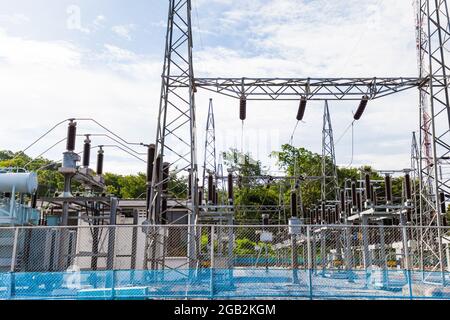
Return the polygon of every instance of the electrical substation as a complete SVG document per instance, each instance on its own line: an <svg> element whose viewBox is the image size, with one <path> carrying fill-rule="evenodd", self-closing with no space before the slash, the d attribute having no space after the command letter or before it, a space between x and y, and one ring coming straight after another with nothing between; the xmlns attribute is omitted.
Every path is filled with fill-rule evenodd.
<svg viewBox="0 0 450 320"><path fill-rule="evenodd" d="M444 170L450 165L450 117L449 58L450 18L446 0L416 0L418 77L307 78L253 78L200 78L194 72L191 0L168 0L169 10L158 115L156 137L144 137L147 143L131 143L93 119L69 119L61 122L31 144L36 144L57 127L67 126L66 147L61 152L61 161L53 163L63 178L63 185L51 194L39 195L38 173L16 168L0 168L0 299L62 298L90 299L253 298L366 298L450 299L450 229L447 225L447 208L450 201L450 178ZM206 123L196 122L196 94L199 90L226 96L243 128L249 114L248 106L256 101L288 101L294 105L291 118L299 124L308 117L308 107L313 100L323 104L321 147L320 174L312 175L302 167L294 165L293 172L282 174L244 174L235 167L226 165L216 148L216 120L214 110L221 107L210 98ZM391 168L361 169L358 177L341 179L338 173L332 119L332 107L344 101L354 104L355 113L347 118L353 127L363 118L372 101L407 91L417 90L417 130L411 136L411 166L400 170ZM123 199L109 191L106 184L104 166L112 152L124 152L141 160L146 172L146 191L140 199ZM237 201L237 194L243 190L276 187L279 192L279 204L242 204ZM320 200L310 204L304 201L306 191L320 184ZM92 123L106 133L101 134L85 131L85 123ZM111 145L96 145L99 136L111 140ZM257 215L257 220L244 219L245 214ZM83 141L83 149L77 150L77 142ZM241 163L247 164L249 159L245 156Z"/></svg>

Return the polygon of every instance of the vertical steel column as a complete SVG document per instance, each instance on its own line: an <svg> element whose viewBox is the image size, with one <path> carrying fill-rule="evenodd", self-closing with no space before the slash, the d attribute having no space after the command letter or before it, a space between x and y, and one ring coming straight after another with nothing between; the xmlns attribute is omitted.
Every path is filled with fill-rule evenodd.
<svg viewBox="0 0 450 320"><path fill-rule="evenodd" d="M17 226L14 230L14 236L12 253L11 264L10 272L13 273L16 271L17 255L18 239L19 233L19 229Z"/></svg>
<svg viewBox="0 0 450 320"><path fill-rule="evenodd" d="M298 275L298 258L297 237L294 231L291 236L291 266L293 274L293 283L296 284L299 282Z"/></svg>
<svg viewBox="0 0 450 320"><path fill-rule="evenodd" d="M380 267L382 268L383 285L388 288L388 274L387 265L386 252L385 235L385 231L383 225L383 220L378 221L379 226L378 231L379 229L380 243L380 257L381 263Z"/></svg>
<svg viewBox="0 0 450 320"><path fill-rule="evenodd" d="M211 225L210 233L211 231L210 238L210 298L212 299L214 296L214 280L215 257L214 250L214 246L215 236L214 238L215 232L215 227Z"/></svg>
<svg viewBox="0 0 450 320"><path fill-rule="evenodd" d="M371 265L371 261L369 249L368 228L368 218L364 215L362 219L362 224L361 228L362 228L363 251L363 258L365 272Z"/></svg>
<svg viewBox="0 0 450 320"><path fill-rule="evenodd" d="M112 270L114 269L115 247L115 242L116 228L117 228L116 224L117 208L118 202L117 198L111 198L110 210L110 219L108 229L108 247L107 264L107 268L108 270Z"/></svg>
<svg viewBox="0 0 450 320"><path fill-rule="evenodd" d="M307 224L306 228L307 248L308 264L308 268L309 290L309 294L311 300L313 295L312 280L312 275L314 267L313 258L312 246L311 241L311 226Z"/></svg>
<svg viewBox="0 0 450 320"><path fill-rule="evenodd" d="M138 229L139 217L139 213L137 209L133 210L133 223L132 238L131 257L131 261L130 266L132 270L135 270L136 268L137 245L138 237L138 233L137 235Z"/></svg>
<svg viewBox="0 0 450 320"><path fill-rule="evenodd" d="M327 258L326 247L326 238L325 236L326 230L322 229L325 227L321 226L320 232L321 248L321 262L322 268L321 272L323 276L325 274Z"/></svg>

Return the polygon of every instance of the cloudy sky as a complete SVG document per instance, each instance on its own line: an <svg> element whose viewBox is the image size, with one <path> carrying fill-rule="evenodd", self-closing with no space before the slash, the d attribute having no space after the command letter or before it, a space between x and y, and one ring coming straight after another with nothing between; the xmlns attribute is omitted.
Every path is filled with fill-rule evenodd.
<svg viewBox="0 0 450 320"><path fill-rule="evenodd" d="M154 142L168 4L166 0L0 0L0 90L1 104L0 149L21 150L61 120L69 118L94 118L128 141L149 143ZM414 11L411 0L313 0L193 0L193 11L195 72L198 77L253 76L268 77L417 76ZM418 128L418 93L414 90L371 102L364 116L354 127L354 156L351 160L352 138L350 131L341 136L350 123L357 104L349 102L329 102L336 140L341 137L336 147L337 161L342 166L369 164L381 169L400 169L408 167L412 131ZM244 131L246 138L241 147L241 123L238 117L238 101L199 90L197 102L199 145L203 144L203 135L209 98L214 98L218 151L233 147L244 148L274 171L276 165L266 156L283 143L288 143L296 122L297 102L249 102ZM303 146L315 152L321 152L321 134L323 102L310 102L304 122L299 125L293 141L296 146ZM145 164L118 149L107 149L105 170L121 173L144 171ZM62 125L28 151L33 156L37 156L65 136L66 127ZM79 123L79 133L105 133L102 129L86 120ZM47 158L59 160L65 144L60 144L47 153ZM94 144L112 144L107 138L95 137ZM146 151L135 146L137 152ZM82 138L77 143L81 150Z"/></svg>

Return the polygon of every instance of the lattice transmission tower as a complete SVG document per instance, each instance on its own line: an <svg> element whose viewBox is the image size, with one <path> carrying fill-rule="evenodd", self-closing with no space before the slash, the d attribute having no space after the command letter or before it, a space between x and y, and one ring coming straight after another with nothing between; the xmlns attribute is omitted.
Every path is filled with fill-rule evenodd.
<svg viewBox="0 0 450 320"><path fill-rule="evenodd" d="M448 43L450 32L450 22L447 1L441 0L416 0L417 26L417 43L419 66L419 77L423 80L419 86L420 96L420 146L419 150L420 184L420 210L424 226L442 226L444 222L445 204L450 192L450 180L445 178L440 175L441 162L450 157L450 104L448 75L450 70L447 62L449 58ZM444 278L442 229L427 228L422 233L422 243L427 245L426 251L439 260L435 267L440 269ZM427 239L437 239L437 248L428 244Z"/></svg>
<svg viewBox="0 0 450 320"><path fill-rule="evenodd" d="M148 219L150 225L170 223L167 214L177 208L183 207L187 209L187 222L189 226L187 238L188 245L187 252L189 266L193 267L197 261L196 240L196 231L195 226L198 213L198 178L195 103L195 90L192 57L193 44L191 18L191 0L169 0L169 8L164 59L160 100L153 167L151 180ZM158 243L163 242L161 234L155 229L149 229L146 250L148 257L147 261L152 261L152 268L157 268L159 261L156 261Z"/></svg>
<svg viewBox="0 0 450 320"><path fill-rule="evenodd" d="M322 172L321 195L322 201L338 201L338 188L339 190L338 181L336 161L334 139L331 118L329 110L328 102L326 99L325 101L323 119L322 142L322 162L321 166Z"/></svg>
<svg viewBox="0 0 450 320"><path fill-rule="evenodd" d="M213 105L213 101L214 100L210 99L208 111L208 115L207 119L205 137L205 143L204 158L203 167L202 184L203 190L207 190L204 188L207 186L208 176L210 173L214 176L218 175L217 168L217 163L216 148L215 127L214 110Z"/></svg>

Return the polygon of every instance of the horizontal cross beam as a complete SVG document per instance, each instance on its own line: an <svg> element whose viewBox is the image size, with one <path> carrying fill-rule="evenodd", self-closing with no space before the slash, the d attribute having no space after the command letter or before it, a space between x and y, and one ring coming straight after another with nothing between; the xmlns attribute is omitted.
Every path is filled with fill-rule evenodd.
<svg viewBox="0 0 450 320"><path fill-rule="evenodd" d="M365 95L372 99L376 99L393 94L414 88L420 87L428 84L428 79L424 79L412 77L396 77L392 78L195 78L195 87L204 89L238 99L243 95L249 100L299 100L301 96L305 96L309 100L359 100ZM175 86L183 86L187 82L182 79L171 78L171 83Z"/></svg>

